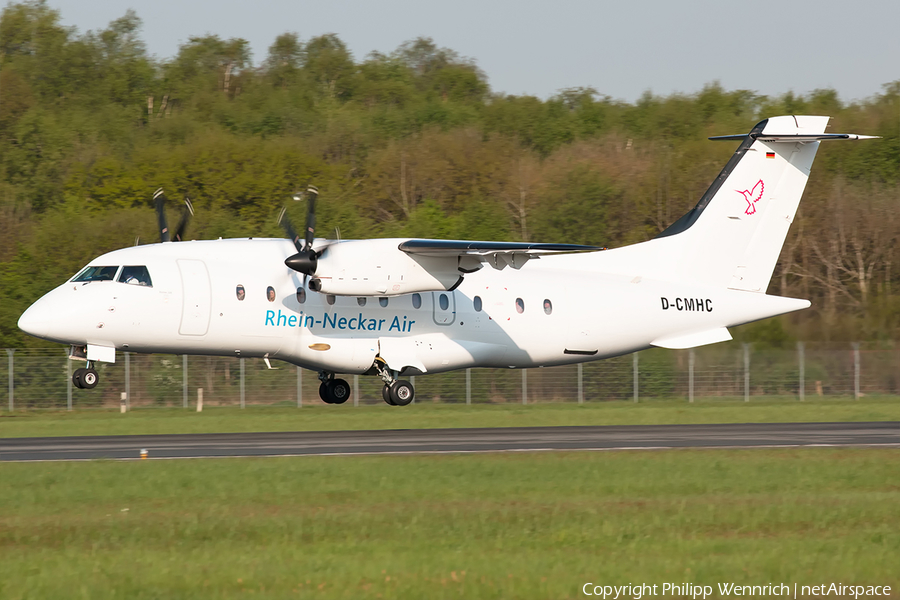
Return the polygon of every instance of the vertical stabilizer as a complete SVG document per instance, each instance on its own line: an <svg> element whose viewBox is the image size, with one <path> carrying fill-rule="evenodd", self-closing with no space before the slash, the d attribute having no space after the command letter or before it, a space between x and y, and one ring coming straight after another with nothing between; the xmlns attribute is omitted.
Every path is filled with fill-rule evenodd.
<svg viewBox="0 0 900 600"><path fill-rule="evenodd" d="M824 133L829 117L819 116L781 116L767 119L756 125L749 134L717 137L712 139L741 141L740 146L696 206L651 242L635 246L630 262L642 263L642 271L648 275L746 291L765 292L802 196L820 141L840 139L863 139L870 136Z"/></svg>

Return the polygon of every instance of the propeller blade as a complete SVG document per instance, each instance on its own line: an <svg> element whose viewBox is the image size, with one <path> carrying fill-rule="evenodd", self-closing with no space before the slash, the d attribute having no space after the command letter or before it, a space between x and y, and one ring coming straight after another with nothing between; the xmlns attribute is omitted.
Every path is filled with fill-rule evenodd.
<svg viewBox="0 0 900 600"><path fill-rule="evenodd" d="M309 250L312 246L314 236L316 221L316 216L315 207L318 194L318 190L315 186L309 185L306 191L309 195L307 211L306 229L305 236L305 242L304 249Z"/></svg>
<svg viewBox="0 0 900 600"><path fill-rule="evenodd" d="M185 206L183 210L182 215L175 232L174 241L183 241L183 235L190 220L194 213L193 208L189 198L185 197Z"/></svg>
<svg viewBox="0 0 900 600"><path fill-rule="evenodd" d="M294 270L304 274L304 288L308 276L315 274L319 254L313 248L316 219L315 206L318 194L316 186L309 185L307 189L307 217L305 227L304 243L300 245L300 239L286 214L286 207L281 212L278 220L297 249L297 253L285 259L285 265ZM301 196L297 195L293 198L299 201Z"/></svg>
<svg viewBox="0 0 900 600"><path fill-rule="evenodd" d="M159 188L153 195L158 221L158 228L160 232L160 242L166 242L170 241L169 231L168 229L165 210L165 197L163 189Z"/></svg>
<svg viewBox="0 0 900 600"><path fill-rule="evenodd" d="M298 252L302 252L304 248L300 243L299 239L300 239L293 227L291 222L286 213L286 207L283 208L278 218L278 222L285 231L287 237L291 240Z"/></svg>

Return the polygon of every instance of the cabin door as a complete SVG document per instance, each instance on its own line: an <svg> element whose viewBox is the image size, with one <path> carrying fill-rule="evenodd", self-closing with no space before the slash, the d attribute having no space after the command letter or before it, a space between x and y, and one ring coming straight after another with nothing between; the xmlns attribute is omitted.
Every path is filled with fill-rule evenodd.
<svg viewBox="0 0 900 600"><path fill-rule="evenodd" d="M211 287L207 267L203 261L197 260L179 259L177 263L181 275L183 295L183 307L179 333L183 335L202 336L207 334L210 319L211 307Z"/></svg>

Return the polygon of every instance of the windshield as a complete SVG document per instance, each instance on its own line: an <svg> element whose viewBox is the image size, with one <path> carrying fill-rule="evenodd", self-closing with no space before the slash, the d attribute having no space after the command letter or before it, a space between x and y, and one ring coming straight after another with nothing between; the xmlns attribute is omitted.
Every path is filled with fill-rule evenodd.
<svg viewBox="0 0 900 600"><path fill-rule="evenodd" d="M107 281L113 281L119 266L88 266L71 281L78 282Z"/></svg>
<svg viewBox="0 0 900 600"><path fill-rule="evenodd" d="M152 282L148 270L146 266L124 266L117 281L133 285L152 287Z"/></svg>

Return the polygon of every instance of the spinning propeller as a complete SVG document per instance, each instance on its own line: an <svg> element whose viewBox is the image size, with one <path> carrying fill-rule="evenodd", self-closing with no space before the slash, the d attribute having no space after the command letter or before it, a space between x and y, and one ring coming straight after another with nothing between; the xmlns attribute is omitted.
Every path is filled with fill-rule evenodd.
<svg viewBox="0 0 900 600"><path fill-rule="evenodd" d="M160 188L153 194L158 221L158 226L160 233L160 242L166 242L171 241L166 217L165 206L166 199L162 188ZM175 232L174 241L183 241L183 235L190 220L194 213L192 205L189 199L185 197L185 206Z"/></svg>
<svg viewBox="0 0 900 600"><path fill-rule="evenodd" d="M300 239L286 214L286 209L282 210L279 216L279 222L295 246L298 252L284 260L286 266L304 275L303 283L305 288L307 277L315 274L320 253L312 249L316 221L315 206L318 194L316 186L309 185L307 189L307 214L303 244ZM293 198L300 201L300 194Z"/></svg>

